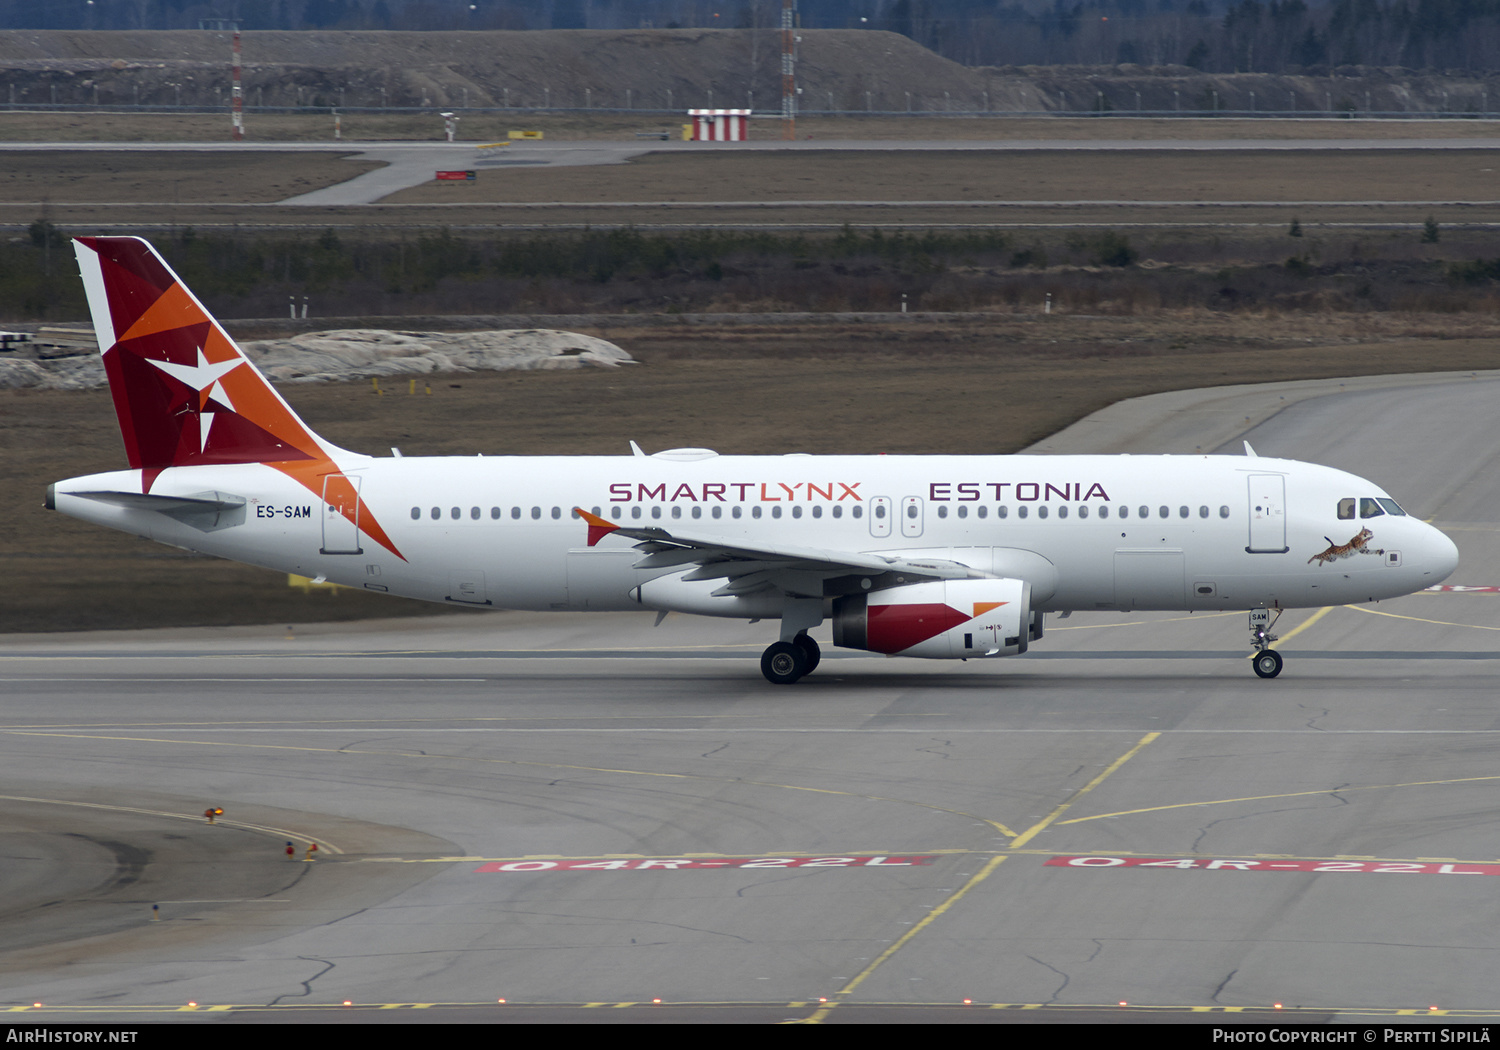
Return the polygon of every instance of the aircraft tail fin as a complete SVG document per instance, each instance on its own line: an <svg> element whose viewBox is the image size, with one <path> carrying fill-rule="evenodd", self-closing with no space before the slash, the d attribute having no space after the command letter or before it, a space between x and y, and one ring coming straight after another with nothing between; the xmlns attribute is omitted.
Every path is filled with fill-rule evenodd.
<svg viewBox="0 0 1500 1050"><path fill-rule="evenodd" d="M85 237L74 240L75 250L130 465L142 470L146 490L158 474L169 467L213 464L327 462L336 451L308 428L147 241L133 237Z"/></svg>

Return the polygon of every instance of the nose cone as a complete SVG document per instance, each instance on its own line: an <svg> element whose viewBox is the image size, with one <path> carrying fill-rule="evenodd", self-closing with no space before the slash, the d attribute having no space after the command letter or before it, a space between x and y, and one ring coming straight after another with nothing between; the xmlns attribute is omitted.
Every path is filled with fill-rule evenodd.
<svg viewBox="0 0 1500 1050"><path fill-rule="evenodd" d="M1450 538L1436 529L1429 527L1422 553L1422 567L1429 584L1436 584L1447 578L1457 567L1459 560L1458 549Z"/></svg>

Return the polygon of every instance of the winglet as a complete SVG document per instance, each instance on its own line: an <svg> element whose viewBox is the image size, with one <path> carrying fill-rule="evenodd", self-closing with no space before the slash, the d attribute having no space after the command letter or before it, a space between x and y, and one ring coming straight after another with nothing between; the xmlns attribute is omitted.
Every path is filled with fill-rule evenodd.
<svg viewBox="0 0 1500 1050"><path fill-rule="evenodd" d="M577 514L588 523L587 545L592 548L603 538L613 532L618 530L619 526L580 508L574 508Z"/></svg>

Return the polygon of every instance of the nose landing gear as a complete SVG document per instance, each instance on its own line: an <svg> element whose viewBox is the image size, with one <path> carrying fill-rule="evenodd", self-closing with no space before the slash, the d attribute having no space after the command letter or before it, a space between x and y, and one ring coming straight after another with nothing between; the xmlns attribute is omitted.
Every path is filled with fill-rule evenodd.
<svg viewBox="0 0 1500 1050"><path fill-rule="evenodd" d="M1257 650L1252 662L1253 669L1258 677L1265 679L1275 678L1282 671L1283 659L1279 653L1271 650L1270 645L1278 639L1271 631L1281 614L1281 610L1277 609L1275 619L1272 618L1268 609L1256 609L1249 612L1249 623L1252 647Z"/></svg>
<svg viewBox="0 0 1500 1050"><path fill-rule="evenodd" d="M1274 678L1281 672L1283 664L1283 659L1279 653L1269 649L1265 649L1257 654L1253 660L1253 665L1256 675L1262 678Z"/></svg>

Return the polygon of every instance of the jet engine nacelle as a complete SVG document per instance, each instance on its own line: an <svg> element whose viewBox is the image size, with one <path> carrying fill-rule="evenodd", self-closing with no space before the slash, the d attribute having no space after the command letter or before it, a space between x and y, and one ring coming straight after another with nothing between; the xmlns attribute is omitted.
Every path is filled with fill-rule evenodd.
<svg viewBox="0 0 1500 1050"><path fill-rule="evenodd" d="M1025 652L1033 634L1030 583L1015 579L963 579L914 584L834 599L832 620L833 640L837 646L903 656L945 659L1012 655Z"/></svg>

